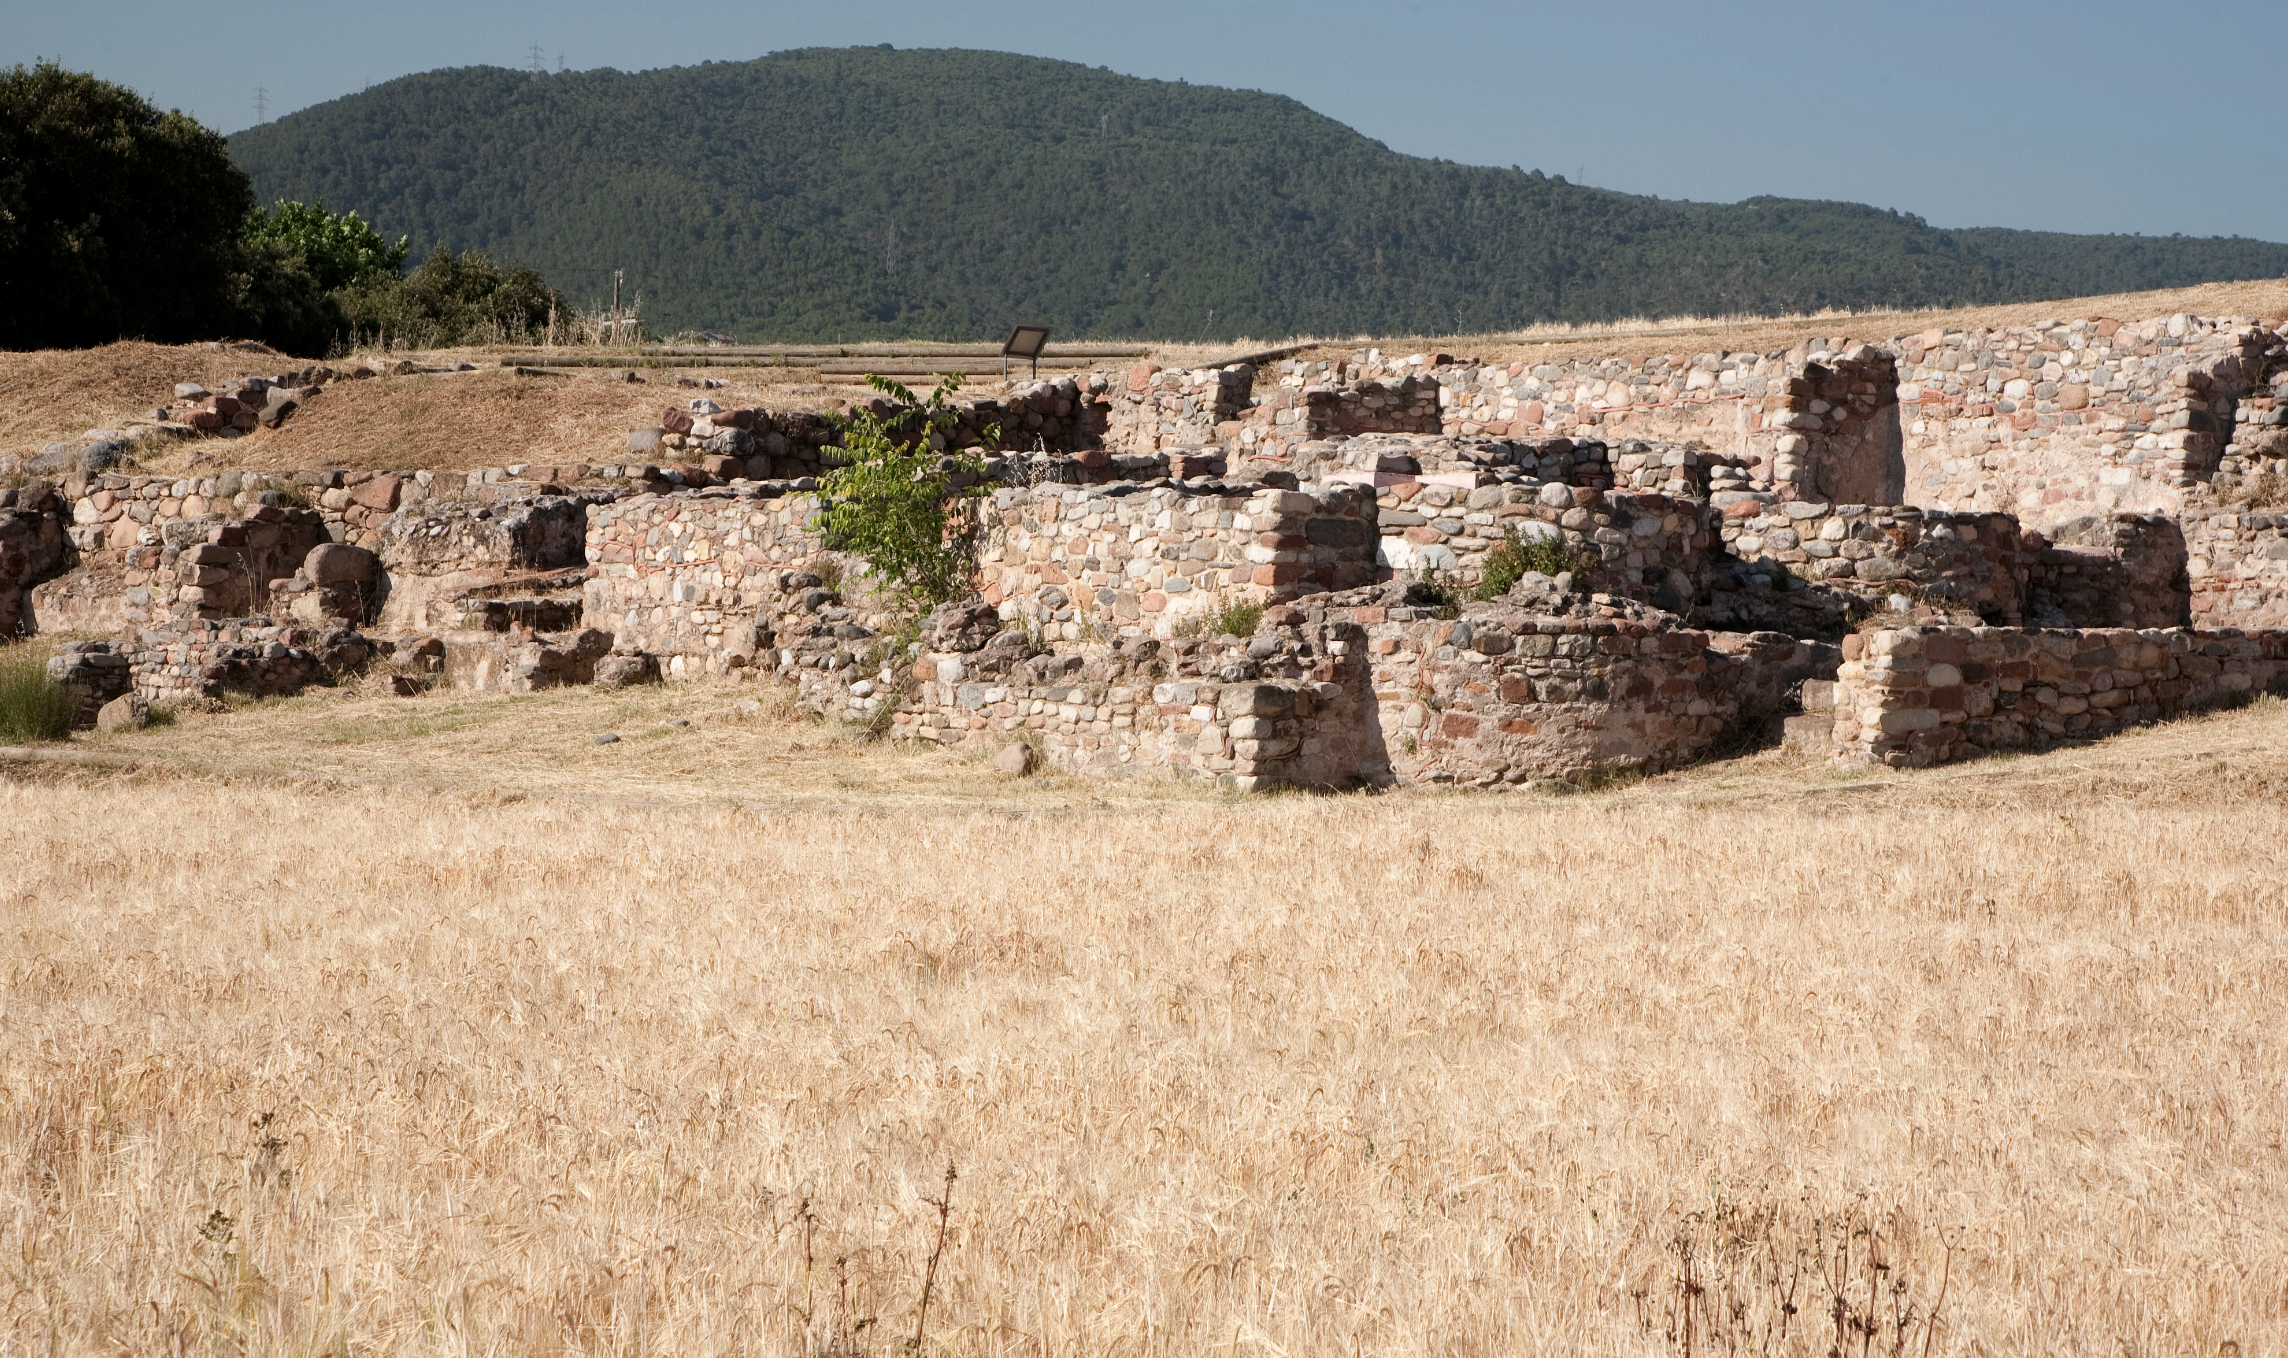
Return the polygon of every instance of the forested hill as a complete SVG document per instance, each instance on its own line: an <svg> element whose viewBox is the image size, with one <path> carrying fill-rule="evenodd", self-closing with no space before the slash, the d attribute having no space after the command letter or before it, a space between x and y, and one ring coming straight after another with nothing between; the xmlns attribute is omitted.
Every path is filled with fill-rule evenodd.
<svg viewBox="0 0 2288 1358"><path fill-rule="evenodd" d="M2095 294L2288 274L2288 246L2254 241L1933 229L1914 217L1853 204L1761 198L1730 205L1677 202L1590 189L1544 174L1405 157L1282 96L1138 79L1067 63L988 51L818 49L634 74L605 71L538 75L482 66L408 76L237 134L230 147L263 198L321 199L427 247L480 248L532 265L577 297L608 296L612 269L624 269L655 334L693 327L761 339L986 338L1017 318L1046 320L1064 337L1224 338L1239 335L1472 332L1554 320L2000 302Z"/></svg>

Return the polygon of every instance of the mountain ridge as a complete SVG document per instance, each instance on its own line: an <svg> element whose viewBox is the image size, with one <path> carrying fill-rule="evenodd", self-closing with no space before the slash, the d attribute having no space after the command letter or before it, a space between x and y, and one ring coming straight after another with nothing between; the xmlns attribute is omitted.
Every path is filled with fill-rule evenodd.
<svg viewBox="0 0 2288 1358"><path fill-rule="evenodd" d="M473 66L410 75L234 135L230 147L263 198L322 199L426 247L484 248L532 265L578 296L609 296L612 269L626 270L653 333L704 328L756 339L983 338L1020 317L1054 324L1064 337L1184 340L1309 333L1498 331L1539 321L2012 302L2288 273L2288 245L2231 238L2085 236L1988 228L1942 231L1911 215L1854 204L1762 196L1727 205L1665 200L1571 184L1561 176L1406 156L1286 96L1132 77L1069 62L967 50L809 49L650 71L540 74Z"/></svg>

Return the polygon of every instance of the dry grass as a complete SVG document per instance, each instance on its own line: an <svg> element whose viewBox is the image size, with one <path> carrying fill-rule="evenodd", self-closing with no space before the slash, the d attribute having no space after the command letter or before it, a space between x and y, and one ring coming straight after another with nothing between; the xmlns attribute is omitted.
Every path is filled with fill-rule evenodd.
<svg viewBox="0 0 2288 1358"><path fill-rule="evenodd" d="M2288 710L2273 702L2076 751L1912 775L1838 776L1773 754L1578 799L1427 795L1232 800L1185 789L1001 783L959 756L849 747L819 726L720 715L747 690L700 688L399 704L349 693L263 705L93 745L145 761L139 772L17 768L0 786L0 1353L900 1353L911 1336L946 1161L961 1169L922 1351L962 1354L1696 1352L1764 1346L1792 1294L1785 1353L1870 1352L2277 1353L2288 1324L2288 1177L2281 1173L2288 991ZM588 737L682 713L694 727L596 749Z"/></svg>
<svg viewBox="0 0 2288 1358"><path fill-rule="evenodd" d="M2053 301L1951 309L1840 311L1772 318L1747 316L1650 318L1591 325L1547 324L1491 334L1372 337L1297 337L1284 341L1242 340L1228 346L1172 346L1162 351L1161 362L1204 361L1227 354L1309 343L1305 357L1340 357L1371 344L1394 356L1429 350L1501 362L1619 356L1635 363L1651 357L1723 350L1769 352L1842 336L1872 342L1933 327L1966 328L2020 325L2059 319L2144 319L2184 312L2205 316L2246 316L2278 324L2288 313L2288 279L2270 279Z"/></svg>

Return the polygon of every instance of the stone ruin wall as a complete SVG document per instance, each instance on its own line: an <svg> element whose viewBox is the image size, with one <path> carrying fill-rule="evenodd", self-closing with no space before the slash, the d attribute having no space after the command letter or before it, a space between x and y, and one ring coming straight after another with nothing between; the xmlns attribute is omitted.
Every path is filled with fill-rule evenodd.
<svg viewBox="0 0 2288 1358"><path fill-rule="evenodd" d="M1199 628L1232 605L1257 604L1373 583L1377 576L1375 507L1370 493L1342 486L1309 492L1268 487L1128 486L1080 489L1051 486L1000 489L986 507L990 533L980 553L984 598L1006 621L1050 641L1077 642L1139 635L1166 638Z"/></svg>
<svg viewBox="0 0 2288 1358"><path fill-rule="evenodd" d="M584 617L613 633L620 646L657 656L664 677L685 678L731 673L752 667L777 668L767 618L781 608L784 576L809 571L822 556L817 497L809 492L752 494L644 495L590 509L585 540ZM871 636L854 611L841 623Z"/></svg>
<svg viewBox="0 0 2288 1358"><path fill-rule="evenodd" d="M1595 443L1602 450L1632 442L1689 446L1739 469L1741 482L1760 482L1780 497L1897 503L1903 481L1895 361L1884 349L1839 339L1770 355L1717 353L1630 361L1582 359L1484 364L1429 353L1396 360L1370 348L1343 360L1280 362L1272 386L1249 407L1241 399L1242 385L1257 380L1249 368L1167 373L1142 364L1130 373L1128 401L1159 404L1159 421L1113 418L1111 438L1150 436L1194 446L1218 443L1259 471L1288 466L1307 479L1308 445L1330 439L1413 434L1536 443ZM1641 475L1632 485L1675 493L1708 490L1705 473L1695 476ZM1603 473L1625 483L1647 471L1640 453L1621 453ZM1180 419L1170 406L1200 412Z"/></svg>
<svg viewBox="0 0 2288 1358"><path fill-rule="evenodd" d="M33 611L146 630L112 650L152 697L218 686L262 692L307 681L309 655L348 655L347 628L434 634L362 646L416 655L426 683L511 691L604 679L769 673L798 686L806 706L943 742L1029 740L1073 768L1182 770L1256 783L1507 782L1674 765L1789 707L1795 686L1830 703L1832 749L1849 758L1935 760L2111 729L2274 685L2272 636L2158 631L2189 620L2270 622L2288 609L2288 520L2246 497L2279 456L2279 337L2249 325L2165 322L1948 336L1892 353L1840 340L1783 354L1569 364L1285 363L1267 400L1247 367L1068 378L992 408L1033 433L1033 449L999 449L984 558L985 611L967 644L899 650L858 566L821 552L814 496L807 463L765 446L735 457L735 423L679 438L702 463L272 478L79 476L42 504L0 504L0 586L51 574L60 551L80 569L31 590ZM2110 684L2088 665L2026 697L1910 690L1899 667L1856 671L1811 637L1843 635L1859 616L1902 608L1934 621L1985 624L1978 645L2045 647L2057 627L2142 626L2166 654L2160 667L2117 665ZM1998 509L1845 499L1920 474L1934 493L1970 474L1930 452L1940 426L1948 437L1984 439L1980 486L2041 466L2048 537ZM1529 592L1459 610L1404 589L1408 578L1474 586L1490 550L1510 536L1561 539L1580 564L1571 594ZM370 547L378 566L355 590L294 557L332 543ZM1269 606L1254 638L1196 634L1234 602ZM2167 480L2170 514L2118 513ZM2219 646L2227 680L2185 686ZM117 668L88 650L75 673ZM293 618L221 616L266 605Z"/></svg>
<svg viewBox="0 0 2288 1358"><path fill-rule="evenodd" d="M1549 617L1512 604L1471 605L1459 618L1441 619L1432 608L1380 600L1372 590L1303 598L1267 609L1264 628L1253 638L1130 639L1099 654L1007 658L922 650L911 662L912 685L893 721L898 735L956 746L1033 742L1058 766L1116 775L1163 771L1226 780L1243 790L1278 782L1342 788L1458 782L1487 787L1554 778L1588 778L1618 768L1658 771L1694 757L1781 704L1788 687L1834 662L1815 645L1767 635L1712 649L1710 636L1652 617Z"/></svg>
<svg viewBox="0 0 2288 1358"><path fill-rule="evenodd" d="M2288 633L2199 632L2188 629L2079 630L1902 627L1848 636L1836 681L1806 694L1807 720L1832 720L1829 747L1842 757L1916 768L2005 750L2041 750L2243 700L2260 692L2277 692L2288 677Z"/></svg>
<svg viewBox="0 0 2288 1358"><path fill-rule="evenodd" d="M2179 316L2128 324L2108 320L1972 331L1936 330L1898 337L1900 400L1907 413L1908 495L1930 507L2001 510L2044 532L2070 519L2119 512L2178 514L2193 493L2223 474L2228 486L2261 464L2288 457L2280 398L2288 376L2281 336L2254 323Z"/></svg>

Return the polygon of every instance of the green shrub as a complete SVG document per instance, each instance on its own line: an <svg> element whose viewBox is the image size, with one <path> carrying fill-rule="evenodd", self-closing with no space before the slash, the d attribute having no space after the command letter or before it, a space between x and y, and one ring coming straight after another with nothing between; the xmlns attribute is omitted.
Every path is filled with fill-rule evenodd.
<svg viewBox="0 0 2288 1358"><path fill-rule="evenodd" d="M1536 572L1554 577L1569 571L1578 572L1586 566L1581 556L1568 546L1561 535L1525 537L1520 534L1514 524L1505 524L1503 541L1488 551L1482 581L1472 593L1472 598L1483 601L1504 596L1525 574Z"/></svg>
<svg viewBox="0 0 2288 1358"><path fill-rule="evenodd" d="M934 432L949 448L959 418L946 399L964 380L957 372L945 378L924 402L893 380L870 374L866 382L904 408L886 417L860 407L839 420L841 441L829 451L843 460L820 478L827 547L864 559L872 574L919 611L967 594L976 570L976 545L983 524L971 505L987 492L981 484L957 489L950 480L953 469L983 474L983 462L968 453L935 451L928 441ZM998 426L980 434L988 447L999 440Z"/></svg>
<svg viewBox="0 0 2288 1358"><path fill-rule="evenodd" d="M1206 635L1231 635L1244 638L1252 636L1260 624L1264 611L1263 604L1248 602L1233 602L1208 618L1205 627Z"/></svg>
<svg viewBox="0 0 2288 1358"><path fill-rule="evenodd" d="M77 694L48 676L44 648L22 646L0 653L0 738L12 743L67 739L80 711Z"/></svg>
<svg viewBox="0 0 2288 1358"><path fill-rule="evenodd" d="M399 348L431 348L474 343L525 343L550 332L553 318L569 306L534 269L496 262L483 251L470 250L456 256L440 246L402 278L393 269L371 268L360 281L334 292L351 334L361 341Z"/></svg>

